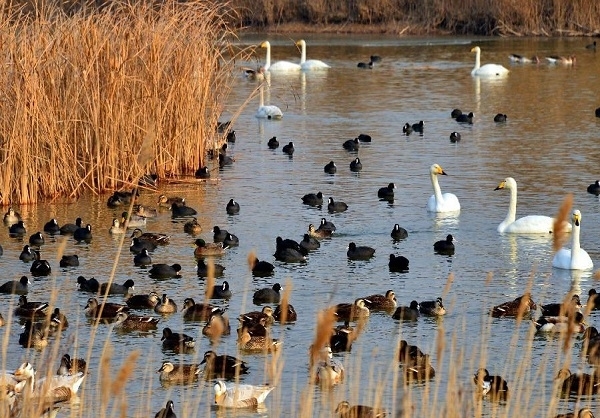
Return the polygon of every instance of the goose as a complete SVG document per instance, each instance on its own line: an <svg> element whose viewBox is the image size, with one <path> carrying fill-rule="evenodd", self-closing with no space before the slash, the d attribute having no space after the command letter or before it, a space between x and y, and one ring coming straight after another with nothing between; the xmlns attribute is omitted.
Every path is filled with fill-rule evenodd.
<svg viewBox="0 0 600 418"><path fill-rule="evenodd" d="M471 52L475 52L476 56L475 61L475 65L471 73L472 76L504 76L508 74L509 70L502 66L503 65L489 63L482 66L480 65L481 50L479 46L476 46L471 49Z"/></svg>
<svg viewBox="0 0 600 418"><path fill-rule="evenodd" d="M332 67L320 60L316 60L312 59L310 60L306 60L306 42L303 40L299 40L294 44L301 47L301 56L300 65L302 70L312 70L327 69Z"/></svg>
<svg viewBox="0 0 600 418"><path fill-rule="evenodd" d="M453 193L446 193L442 194L440 187L438 183L437 175L447 175L442 168L442 167L437 164L433 164L430 168L430 176L432 185L435 193L429 198L427 209L430 212L434 212L438 213L443 212L456 212L460 211L460 204L458 198Z"/></svg>
<svg viewBox="0 0 600 418"><path fill-rule="evenodd" d="M580 234L581 212L578 210L574 210L572 216L572 224L571 249L561 248L555 255L552 263L553 267L570 270L588 270L593 268L593 263L590 257L586 251L580 247Z"/></svg>
<svg viewBox="0 0 600 418"><path fill-rule="evenodd" d="M574 64L575 64L577 58L573 55L569 56L565 56L567 57L561 56L550 56L546 57L546 59L549 63L554 64L559 64L557 63L569 65Z"/></svg>
<svg viewBox="0 0 600 418"><path fill-rule="evenodd" d="M540 62L539 57L536 55L530 58L516 54L510 54L508 59L512 62L517 63L532 63L539 64Z"/></svg>
<svg viewBox="0 0 600 418"><path fill-rule="evenodd" d="M509 189L511 193L508 213L503 222L498 225L497 232L502 233L529 234L543 234L552 233L554 229L554 218L540 215L531 215L520 218L516 220L517 190L517 184L514 178L507 176L494 190ZM565 225L567 231L571 231L571 224Z"/></svg>
<svg viewBox="0 0 600 418"><path fill-rule="evenodd" d="M274 72L283 71L299 71L302 67L298 64L287 61L279 61L271 64L271 46L269 41L265 41L260 44L260 48L266 48L266 55L264 69L266 71L276 71Z"/></svg>
<svg viewBox="0 0 600 418"><path fill-rule="evenodd" d="M234 408L256 408L258 405L263 403L268 395L275 387L268 385L262 385L258 386L245 384L233 384L228 387L223 381L219 380L214 384L215 398L215 404L219 406Z"/></svg>
<svg viewBox="0 0 600 418"><path fill-rule="evenodd" d="M85 373L81 371L73 374L63 375L54 375L47 377L43 377L39 379L34 379L35 371L30 363L23 363L14 373L16 379L24 381L31 396L35 398L40 398L48 401L55 402L67 401L74 397L77 393L85 377Z"/></svg>
<svg viewBox="0 0 600 418"><path fill-rule="evenodd" d="M282 119L283 113L280 108L274 105L264 105L264 88L262 83L259 87L259 107L255 116L260 119L269 119L267 120L276 119Z"/></svg>

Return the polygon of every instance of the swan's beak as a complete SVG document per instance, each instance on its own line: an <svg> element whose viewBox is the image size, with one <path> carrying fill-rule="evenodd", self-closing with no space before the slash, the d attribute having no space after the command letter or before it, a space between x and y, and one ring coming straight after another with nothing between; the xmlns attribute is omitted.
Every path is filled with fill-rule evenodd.
<svg viewBox="0 0 600 418"><path fill-rule="evenodd" d="M505 188L505 181L503 181L493 190L500 190Z"/></svg>
<svg viewBox="0 0 600 418"><path fill-rule="evenodd" d="M580 222L581 216L578 214L574 214L573 217L573 222L575 226L580 226Z"/></svg>
<svg viewBox="0 0 600 418"><path fill-rule="evenodd" d="M474 47L469 51L472 52L476 52L476 47Z"/></svg>

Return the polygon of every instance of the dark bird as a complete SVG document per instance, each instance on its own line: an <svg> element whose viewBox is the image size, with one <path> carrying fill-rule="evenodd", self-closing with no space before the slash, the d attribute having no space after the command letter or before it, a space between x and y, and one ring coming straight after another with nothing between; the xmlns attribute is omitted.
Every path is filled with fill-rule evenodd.
<svg viewBox="0 0 600 418"><path fill-rule="evenodd" d="M51 267L48 261L46 260L41 259L37 260L34 260L30 268L30 271L33 276L47 276L51 274Z"/></svg>
<svg viewBox="0 0 600 418"><path fill-rule="evenodd" d="M202 166L197 169L195 173L195 178L200 179L209 179L210 177L210 172L207 166Z"/></svg>
<svg viewBox="0 0 600 418"><path fill-rule="evenodd" d="M600 309L600 296L595 289L591 288L588 292L588 299L586 305L589 309L595 310Z"/></svg>
<svg viewBox="0 0 600 418"><path fill-rule="evenodd" d="M435 252L442 255L453 255L455 252L455 247L453 241L453 237L450 233L445 240L441 240L434 243L433 247Z"/></svg>
<svg viewBox="0 0 600 418"><path fill-rule="evenodd" d="M66 267L75 267L79 266L79 262L78 255L74 254L72 255L64 255L62 256L60 261L59 262L59 266L63 268Z"/></svg>
<svg viewBox="0 0 600 418"><path fill-rule="evenodd" d="M329 163L324 166L324 172L328 174L335 174L337 171L337 167L334 161L330 161Z"/></svg>
<svg viewBox="0 0 600 418"><path fill-rule="evenodd" d="M17 223L13 224L9 227L9 235L12 237L23 237L26 233L26 229L24 221L20 220Z"/></svg>
<svg viewBox="0 0 600 418"><path fill-rule="evenodd" d="M359 158L357 156L350 164L350 171L354 172L358 172L362 170L363 167L361 162Z"/></svg>
<svg viewBox="0 0 600 418"><path fill-rule="evenodd" d="M180 272L182 268L181 265L177 264L170 265L162 263L153 264L149 272L151 277L161 279L180 277Z"/></svg>
<svg viewBox="0 0 600 418"><path fill-rule="evenodd" d="M83 291L89 292L96 293L99 291L100 285L98 281L94 278L87 279L86 280L84 276L79 276L77 279L78 290Z"/></svg>
<svg viewBox="0 0 600 418"><path fill-rule="evenodd" d="M210 351L205 352L203 359L200 364L205 364L204 371L204 376L208 379L219 378L232 379L239 375L248 373L249 367L244 361L235 357L227 355L217 355L214 351L210 350Z"/></svg>
<svg viewBox="0 0 600 418"><path fill-rule="evenodd" d="M494 400L506 400L508 396L508 384L502 377L489 374L488 370L484 368L480 368L474 375L474 380L478 393L482 396L489 395Z"/></svg>
<svg viewBox="0 0 600 418"><path fill-rule="evenodd" d="M567 301L560 303L553 303L541 305L540 307L542 315L547 316L571 316L575 312L579 310L582 306L579 295L573 294Z"/></svg>
<svg viewBox="0 0 600 418"><path fill-rule="evenodd" d="M392 238L393 239L397 241L400 240L405 239L409 236L407 230L399 226L399 224L395 224L390 234Z"/></svg>
<svg viewBox="0 0 600 418"><path fill-rule="evenodd" d="M276 138L275 136L269 139L267 144L269 149L275 149L279 147L279 142Z"/></svg>
<svg viewBox="0 0 600 418"><path fill-rule="evenodd" d="M455 143L460 141L461 139L461 134L458 132L455 131L450 134L450 142Z"/></svg>
<svg viewBox="0 0 600 418"><path fill-rule="evenodd" d="M90 243L92 239L92 228L90 224L88 224L84 227L78 228L73 234L73 238L78 242L82 242Z"/></svg>
<svg viewBox="0 0 600 418"><path fill-rule="evenodd" d="M362 134L357 135L359 136L357 137L360 142L372 142L372 138L370 135L364 134L360 133Z"/></svg>
<svg viewBox="0 0 600 418"><path fill-rule="evenodd" d="M451 111L451 118L455 119L462 114L462 111L460 109L456 108Z"/></svg>
<svg viewBox="0 0 600 418"><path fill-rule="evenodd" d="M292 141L290 141L286 146L285 144L282 148L282 152L285 154L289 154L287 155L291 156L293 155L295 150L294 145Z"/></svg>
<svg viewBox="0 0 600 418"><path fill-rule="evenodd" d="M587 192L593 194L597 196L600 195L600 180L596 180L594 183L590 184L587 188Z"/></svg>
<svg viewBox="0 0 600 418"><path fill-rule="evenodd" d="M199 258L197 265L197 273L198 277L208 277L209 273L209 267L204 260L205 259ZM219 277L223 275L226 268L222 264L212 263L212 273L213 277Z"/></svg>
<svg viewBox="0 0 600 418"><path fill-rule="evenodd" d="M387 187L385 187L379 188L378 193L378 198L385 200L394 200L394 190L396 187L394 183L389 183Z"/></svg>
<svg viewBox="0 0 600 418"><path fill-rule="evenodd" d="M500 123L508 121L507 120L507 116L506 114L502 114L498 113L499 114L496 114L494 118L494 122Z"/></svg>
<svg viewBox="0 0 600 418"><path fill-rule="evenodd" d="M468 112L470 113L466 114L463 113L456 118L456 121L460 123L464 123L471 124L473 123L473 119L474 115L473 112Z"/></svg>
<svg viewBox="0 0 600 418"><path fill-rule="evenodd" d="M163 330L163 334L161 339L163 348L169 350L178 351L178 352L193 348L195 347L195 342L194 338L183 333L175 333L168 327Z"/></svg>
<svg viewBox="0 0 600 418"><path fill-rule="evenodd" d="M166 406L160 410L160 411L155 414L155 418L177 418L177 417L174 411L174 405L172 400L169 400L166 404Z"/></svg>
<svg viewBox="0 0 600 418"><path fill-rule="evenodd" d="M429 316L441 316L446 314L446 311L443 305L442 298L438 297L435 301L426 301L420 302L419 307L420 313Z"/></svg>
<svg viewBox="0 0 600 418"><path fill-rule="evenodd" d="M82 227L82 220L81 218L77 218L74 224L70 223L65 224L60 227L60 234L63 235L67 235L72 234L78 229Z"/></svg>
<svg viewBox="0 0 600 418"><path fill-rule="evenodd" d="M102 283L100 288L100 292L102 295L107 294L116 294L127 295L134 290L134 281L131 279L127 279L123 284L111 283Z"/></svg>
<svg viewBox="0 0 600 418"><path fill-rule="evenodd" d="M343 143L343 148L349 151L357 152L359 149L359 142L358 138L356 138L352 140L348 140Z"/></svg>
<svg viewBox="0 0 600 418"><path fill-rule="evenodd" d="M330 213L337 213L346 211L348 209L348 205L344 202L340 202L340 201L336 202L332 197L329 197L328 202L327 208Z"/></svg>
<svg viewBox="0 0 600 418"><path fill-rule="evenodd" d="M274 265L268 262L263 260L259 260L255 255L250 261L251 270L253 275L259 277L263 277L272 275L274 271Z"/></svg>
<svg viewBox="0 0 600 418"><path fill-rule="evenodd" d="M142 248L140 253L134 255L134 259L133 259L135 267L136 266L147 266L152 264L152 259L148 252L147 248Z"/></svg>
<svg viewBox="0 0 600 418"><path fill-rule="evenodd" d="M374 65L373 61L369 61L368 63L363 62L359 62L357 65L358 68L363 69L372 69Z"/></svg>
<svg viewBox="0 0 600 418"><path fill-rule="evenodd" d="M24 262L29 262L40 259L40 255L39 251L35 250L32 249L29 245L25 245L23 248L22 252L20 254L19 259Z"/></svg>
<svg viewBox="0 0 600 418"><path fill-rule="evenodd" d="M279 283L275 283L271 288L263 288L256 291L253 295L253 304L258 305L265 303L279 303L281 295L280 294L281 286Z"/></svg>
<svg viewBox="0 0 600 418"><path fill-rule="evenodd" d="M415 132L422 134L424 133L424 121L420 120L418 123L412 124L412 130Z"/></svg>
<svg viewBox="0 0 600 418"><path fill-rule="evenodd" d="M234 200L235 199L230 199L226 206L226 213L230 215L238 214L240 211L240 207L239 203Z"/></svg>
<svg viewBox="0 0 600 418"><path fill-rule="evenodd" d="M390 272L405 272L409 270L409 261L406 257L399 255L390 254L388 265Z"/></svg>
<svg viewBox="0 0 600 418"><path fill-rule="evenodd" d="M578 396L591 396L600 392L600 381L596 375L596 373L593 374L583 373L572 374L569 369L564 368L559 371L555 380L560 382L561 395L568 397L570 394L574 394Z"/></svg>
<svg viewBox="0 0 600 418"><path fill-rule="evenodd" d="M408 136L409 135L413 132L413 129L410 123L405 123L402 130L404 135Z"/></svg>
<svg viewBox="0 0 600 418"><path fill-rule="evenodd" d="M38 247L44 244L45 242L44 236L39 231L34 234L30 236L29 240L29 244L31 245L38 246Z"/></svg>
<svg viewBox="0 0 600 418"><path fill-rule="evenodd" d="M0 286L0 293L14 294L23 295L28 293L28 286L30 282L27 276L22 276L19 281L13 280L6 282Z"/></svg>
<svg viewBox="0 0 600 418"><path fill-rule="evenodd" d="M185 217L193 216L197 215L197 211L193 208L181 203L173 202L171 206L172 218Z"/></svg>
<svg viewBox="0 0 600 418"><path fill-rule="evenodd" d="M351 242L348 247L347 252L347 257L352 260L367 260L373 257L375 252L374 248L366 246L358 246L353 242Z"/></svg>
<svg viewBox="0 0 600 418"><path fill-rule="evenodd" d="M222 281L224 282L220 285L213 285L212 291L210 294L210 298L215 299L229 299L232 297L232 293L230 289L229 283L226 281ZM208 296L208 291L207 294Z"/></svg>
<svg viewBox="0 0 600 418"><path fill-rule="evenodd" d="M301 247L296 241L289 239L283 239L280 237L276 237L276 250L274 254L275 259L279 261L291 263L298 262L305 262L308 251Z"/></svg>
<svg viewBox="0 0 600 418"><path fill-rule="evenodd" d="M420 314L420 308L419 304L416 300L412 300L409 306L402 306L398 307L394 313L393 312L392 318L397 320L416 321Z"/></svg>
<svg viewBox="0 0 600 418"><path fill-rule="evenodd" d="M133 309L153 309L157 305L160 300L160 296L156 292L152 291L147 294L131 295L126 301L127 306Z"/></svg>
<svg viewBox="0 0 600 418"><path fill-rule="evenodd" d="M506 317L515 317L529 315L533 311L537 309L537 306L528 292L523 295L518 297L513 300L493 307L490 312L491 316L499 318Z"/></svg>

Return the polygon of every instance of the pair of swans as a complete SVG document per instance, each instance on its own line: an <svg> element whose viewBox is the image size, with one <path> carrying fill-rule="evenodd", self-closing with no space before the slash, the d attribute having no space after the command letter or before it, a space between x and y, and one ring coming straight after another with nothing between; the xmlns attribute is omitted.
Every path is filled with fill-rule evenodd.
<svg viewBox="0 0 600 418"><path fill-rule="evenodd" d="M278 61L272 64L271 63L271 47L269 41L265 41L260 44L260 48L266 48L266 56L264 68L265 71L294 71L324 69L330 68L330 66L319 60L306 60L306 42L303 40L299 40L294 44L301 47L301 59L299 64L294 63L287 61Z"/></svg>
<svg viewBox="0 0 600 418"><path fill-rule="evenodd" d="M504 76L508 74L509 70L501 65L489 63L481 66L481 50L479 46L476 46L471 49L471 52L475 52L476 56L475 61L475 65L471 73L472 76Z"/></svg>

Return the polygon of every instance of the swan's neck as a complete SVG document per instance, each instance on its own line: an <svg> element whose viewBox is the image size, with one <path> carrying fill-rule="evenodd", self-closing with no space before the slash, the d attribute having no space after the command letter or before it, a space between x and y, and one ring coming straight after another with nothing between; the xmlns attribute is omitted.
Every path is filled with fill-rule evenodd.
<svg viewBox="0 0 600 418"><path fill-rule="evenodd" d="M442 197L442 193L439 185L437 176L435 173L431 172L430 174L432 186L433 186L434 194L436 201L436 203L441 203L443 199Z"/></svg>
<svg viewBox="0 0 600 418"><path fill-rule="evenodd" d="M266 48L266 55L264 69L266 71L270 68L271 62L271 53L270 46L269 44Z"/></svg>
<svg viewBox="0 0 600 418"><path fill-rule="evenodd" d="M263 107L264 105L264 89L262 85L261 85L259 90L259 107Z"/></svg>
<svg viewBox="0 0 600 418"><path fill-rule="evenodd" d="M301 57L300 64L301 64L305 63L306 59L306 46L307 45L303 44L301 46Z"/></svg>
<svg viewBox="0 0 600 418"><path fill-rule="evenodd" d="M573 225L572 232L571 231L572 236L571 255L571 260L575 259L575 254L579 253L580 247L580 226L578 225Z"/></svg>
<svg viewBox="0 0 600 418"><path fill-rule="evenodd" d="M473 71L475 71L479 69L480 67L480 51L476 51L475 61L475 65Z"/></svg>
<svg viewBox="0 0 600 418"><path fill-rule="evenodd" d="M503 223L507 225L508 225L514 222L516 218L517 195L517 190L516 186L510 188L510 196L509 209L506 217Z"/></svg>

